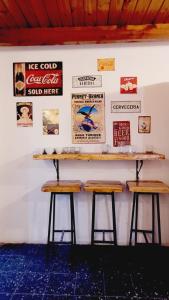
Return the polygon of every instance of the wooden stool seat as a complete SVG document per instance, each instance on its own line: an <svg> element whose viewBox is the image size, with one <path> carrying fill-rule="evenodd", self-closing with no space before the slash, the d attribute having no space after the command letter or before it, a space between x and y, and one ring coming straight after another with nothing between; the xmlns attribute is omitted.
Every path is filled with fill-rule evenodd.
<svg viewBox="0 0 169 300"><path fill-rule="evenodd" d="M158 232L158 244L161 245L161 230L160 213L159 194L162 193L169 193L169 186L162 182L163 181L149 180L143 180L139 181L129 181L126 183L129 191L133 193L133 203L131 221L130 234L129 243L131 246L132 242L132 235L134 234L135 240L134 238L135 244L139 243L137 241L137 234L139 233L143 234L146 243L150 243L149 242L147 235L152 235L152 244L155 244L155 221L157 222ZM139 197L144 194L147 195L151 196L152 202L152 224L151 229L145 230L147 229L144 229L138 228L138 211ZM155 211L155 207L156 209L156 214Z"/></svg>
<svg viewBox="0 0 169 300"><path fill-rule="evenodd" d="M64 193L68 192L69 193L76 192L80 192L81 188L81 181L75 180L64 180L56 181L58 180L54 180L52 181L48 181L42 186L41 191L45 192Z"/></svg>
<svg viewBox="0 0 169 300"><path fill-rule="evenodd" d="M156 181L154 180L148 181L148 180L146 181L128 181L127 184L128 188L130 192L149 193L169 193L169 186L164 183L160 181Z"/></svg>
<svg viewBox="0 0 169 300"><path fill-rule="evenodd" d="M74 198L73 196L74 192L80 192L81 188L81 181L75 180L61 180L59 181L55 180L51 180L53 181L48 181L41 187L41 191L44 192L48 192L51 194L50 201L49 215L48 232L47 244L54 243L61 244L70 243L66 241L63 241L64 235L64 233L70 233L71 235L71 244L76 244L75 220L74 205ZM55 210L56 195L67 195L69 196L70 206L70 213L71 223L70 228L66 229L58 229L58 231L55 227ZM60 234L61 236L60 241L55 242L55 234Z"/></svg>
<svg viewBox="0 0 169 300"><path fill-rule="evenodd" d="M123 185L118 181L113 181L95 180L90 180L86 182L84 186L84 190L88 192L94 192L107 193L118 192L122 192L123 190Z"/></svg>
<svg viewBox="0 0 169 300"><path fill-rule="evenodd" d="M105 244L105 243L117 245L116 223L115 204L114 193L116 192L118 193L123 191L123 185L118 181L95 180L90 180L85 183L83 187L84 191L88 192L92 192L93 196L92 201L92 216L91 237L91 243L92 245L96 243L101 243ZM104 228L96 229L95 226L95 210L97 195L109 195L109 199L110 197L111 198L112 208L112 229L102 229ZM104 238L100 239L95 238L95 234L99 234L97 233L102 233L103 237ZM110 235L112 233L114 238L115 239L111 240L106 239L106 235Z"/></svg>

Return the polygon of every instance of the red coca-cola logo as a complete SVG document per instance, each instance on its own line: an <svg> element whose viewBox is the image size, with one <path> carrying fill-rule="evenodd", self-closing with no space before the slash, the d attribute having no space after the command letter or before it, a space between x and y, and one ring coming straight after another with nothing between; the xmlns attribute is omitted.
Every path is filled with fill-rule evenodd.
<svg viewBox="0 0 169 300"><path fill-rule="evenodd" d="M41 85L52 84L58 84L59 80L59 74L49 73L51 74L46 74L43 76L38 76L34 74L30 74L26 79L26 83L29 84L37 84Z"/></svg>

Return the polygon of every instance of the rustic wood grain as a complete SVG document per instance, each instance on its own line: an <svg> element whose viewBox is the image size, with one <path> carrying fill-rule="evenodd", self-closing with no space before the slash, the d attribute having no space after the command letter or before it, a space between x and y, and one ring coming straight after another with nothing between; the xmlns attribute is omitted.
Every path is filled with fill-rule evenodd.
<svg viewBox="0 0 169 300"><path fill-rule="evenodd" d="M62 160L98 160L103 161L110 160L160 160L165 159L165 155L156 153L149 154L147 153L109 153L105 154L99 153L71 153L65 154L60 153L62 154L37 154L33 155L33 159L40 160L51 160L55 159Z"/></svg>
<svg viewBox="0 0 169 300"><path fill-rule="evenodd" d="M44 0L44 3L45 9L47 13L49 20L50 24L55 27L56 26L62 26L61 18L60 16L60 12L59 12L56 0L50 0L50 4L49 5L49 0Z"/></svg>
<svg viewBox="0 0 169 300"><path fill-rule="evenodd" d="M123 191L123 185L118 181L112 181L94 180L90 180L86 182L83 187L83 190L89 192L98 192L102 193L121 192Z"/></svg>
<svg viewBox="0 0 169 300"><path fill-rule="evenodd" d="M62 180L58 181L54 180L52 181L48 181L41 187L41 191L44 192L64 192L80 192L81 188L81 181L75 180L70 180L72 181L66 180Z"/></svg>
<svg viewBox="0 0 169 300"><path fill-rule="evenodd" d="M36 16L41 27L47 27L51 25L50 21L47 14L46 8L44 4L45 3L40 0L35 0L37 1L31 0L30 1L30 5L31 5Z"/></svg>
<svg viewBox="0 0 169 300"><path fill-rule="evenodd" d="M129 181L127 182L127 186L130 192L136 192L153 193L169 193L169 186L162 182L161 181L157 181L153 180L154 181L150 181L146 180L148 181Z"/></svg>
<svg viewBox="0 0 169 300"><path fill-rule="evenodd" d="M98 0L97 5L97 25L103 25L108 24L109 10L110 4L110 0Z"/></svg>
<svg viewBox="0 0 169 300"><path fill-rule="evenodd" d="M20 45L43 45L47 44L51 45L58 44L65 44L94 43L104 43L126 41L126 42L135 41L148 41L165 40L169 39L169 24L161 24L159 25L135 25L120 27L115 26L77 27L44 28L24 29L0 29L0 45L5 45L7 44L13 46Z"/></svg>
<svg viewBox="0 0 169 300"><path fill-rule="evenodd" d="M17 3L21 11L30 27L39 27L40 24L39 23L37 19L36 15L35 15L31 5L30 4L30 0L17 0Z"/></svg>
<svg viewBox="0 0 169 300"><path fill-rule="evenodd" d="M169 0L77 0L0 0L0 46L16 46L51 45L84 44L126 42L169 41Z"/></svg>
<svg viewBox="0 0 169 300"><path fill-rule="evenodd" d="M58 13L59 13L62 25L63 26L71 26L73 25L72 16L71 10L70 1L64 0L57 0Z"/></svg>

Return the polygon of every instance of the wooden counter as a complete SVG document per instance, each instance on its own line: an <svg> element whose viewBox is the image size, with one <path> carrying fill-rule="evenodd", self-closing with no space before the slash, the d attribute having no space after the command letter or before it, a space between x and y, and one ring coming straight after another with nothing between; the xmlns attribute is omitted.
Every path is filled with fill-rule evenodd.
<svg viewBox="0 0 169 300"><path fill-rule="evenodd" d="M165 159L165 155L157 153L109 153L105 154L99 153L63 153L59 154L37 154L33 155L33 159L40 160L95 160L102 161L121 160L135 160L133 161L140 160L161 160Z"/></svg>

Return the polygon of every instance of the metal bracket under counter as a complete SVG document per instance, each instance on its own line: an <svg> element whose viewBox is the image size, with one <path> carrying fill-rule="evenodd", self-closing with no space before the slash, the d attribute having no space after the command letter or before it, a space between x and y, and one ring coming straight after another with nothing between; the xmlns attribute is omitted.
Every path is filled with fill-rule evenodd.
<svg viewBox="0 0 169 300"><path fill-rule="evenodd" d="M139 181L139 175L141 170L143 166L143 160L136 160L136 181ZM59 182L60 176L59 170L60 172L59 165L59 160L53 159L53 164L56 171L57 179Z"/></svg>
<svg viewBox="0 0 169 300"><path fill-rule="evenodd" d="M55 168L57 176L57 180L58 182L60 178L59 177L59 160L57 159L58 160L54 159L53 160L53 164Z"/></svg>
<svg viewBox="0 0 169 300"><path fill-rule="evenodd" d="M136 160L136 181L139 181L139 174L143 166L143 160Z"/></svg>
<svg viewBox="0 0 169 300"><path fill-rule="evenodd" d="M154 153L109 153L105 154L101 153L81 153L75 154L77 153L66 154L60 153L62 154L37 154L33 155L33 158L37 160L53 160L53 164L55 168L57 176L57 180L61 179L60 178L59 161L62 160L85 160L89 161L93 160L100 161L114 161L112 160L119 161L117 160L124 161L135 161L136 163L136 178L135 180L139 181L139 175L141 170L143 166L143 161L146 160L164 160L166 155L157 153L152 152Z"/></svg>

